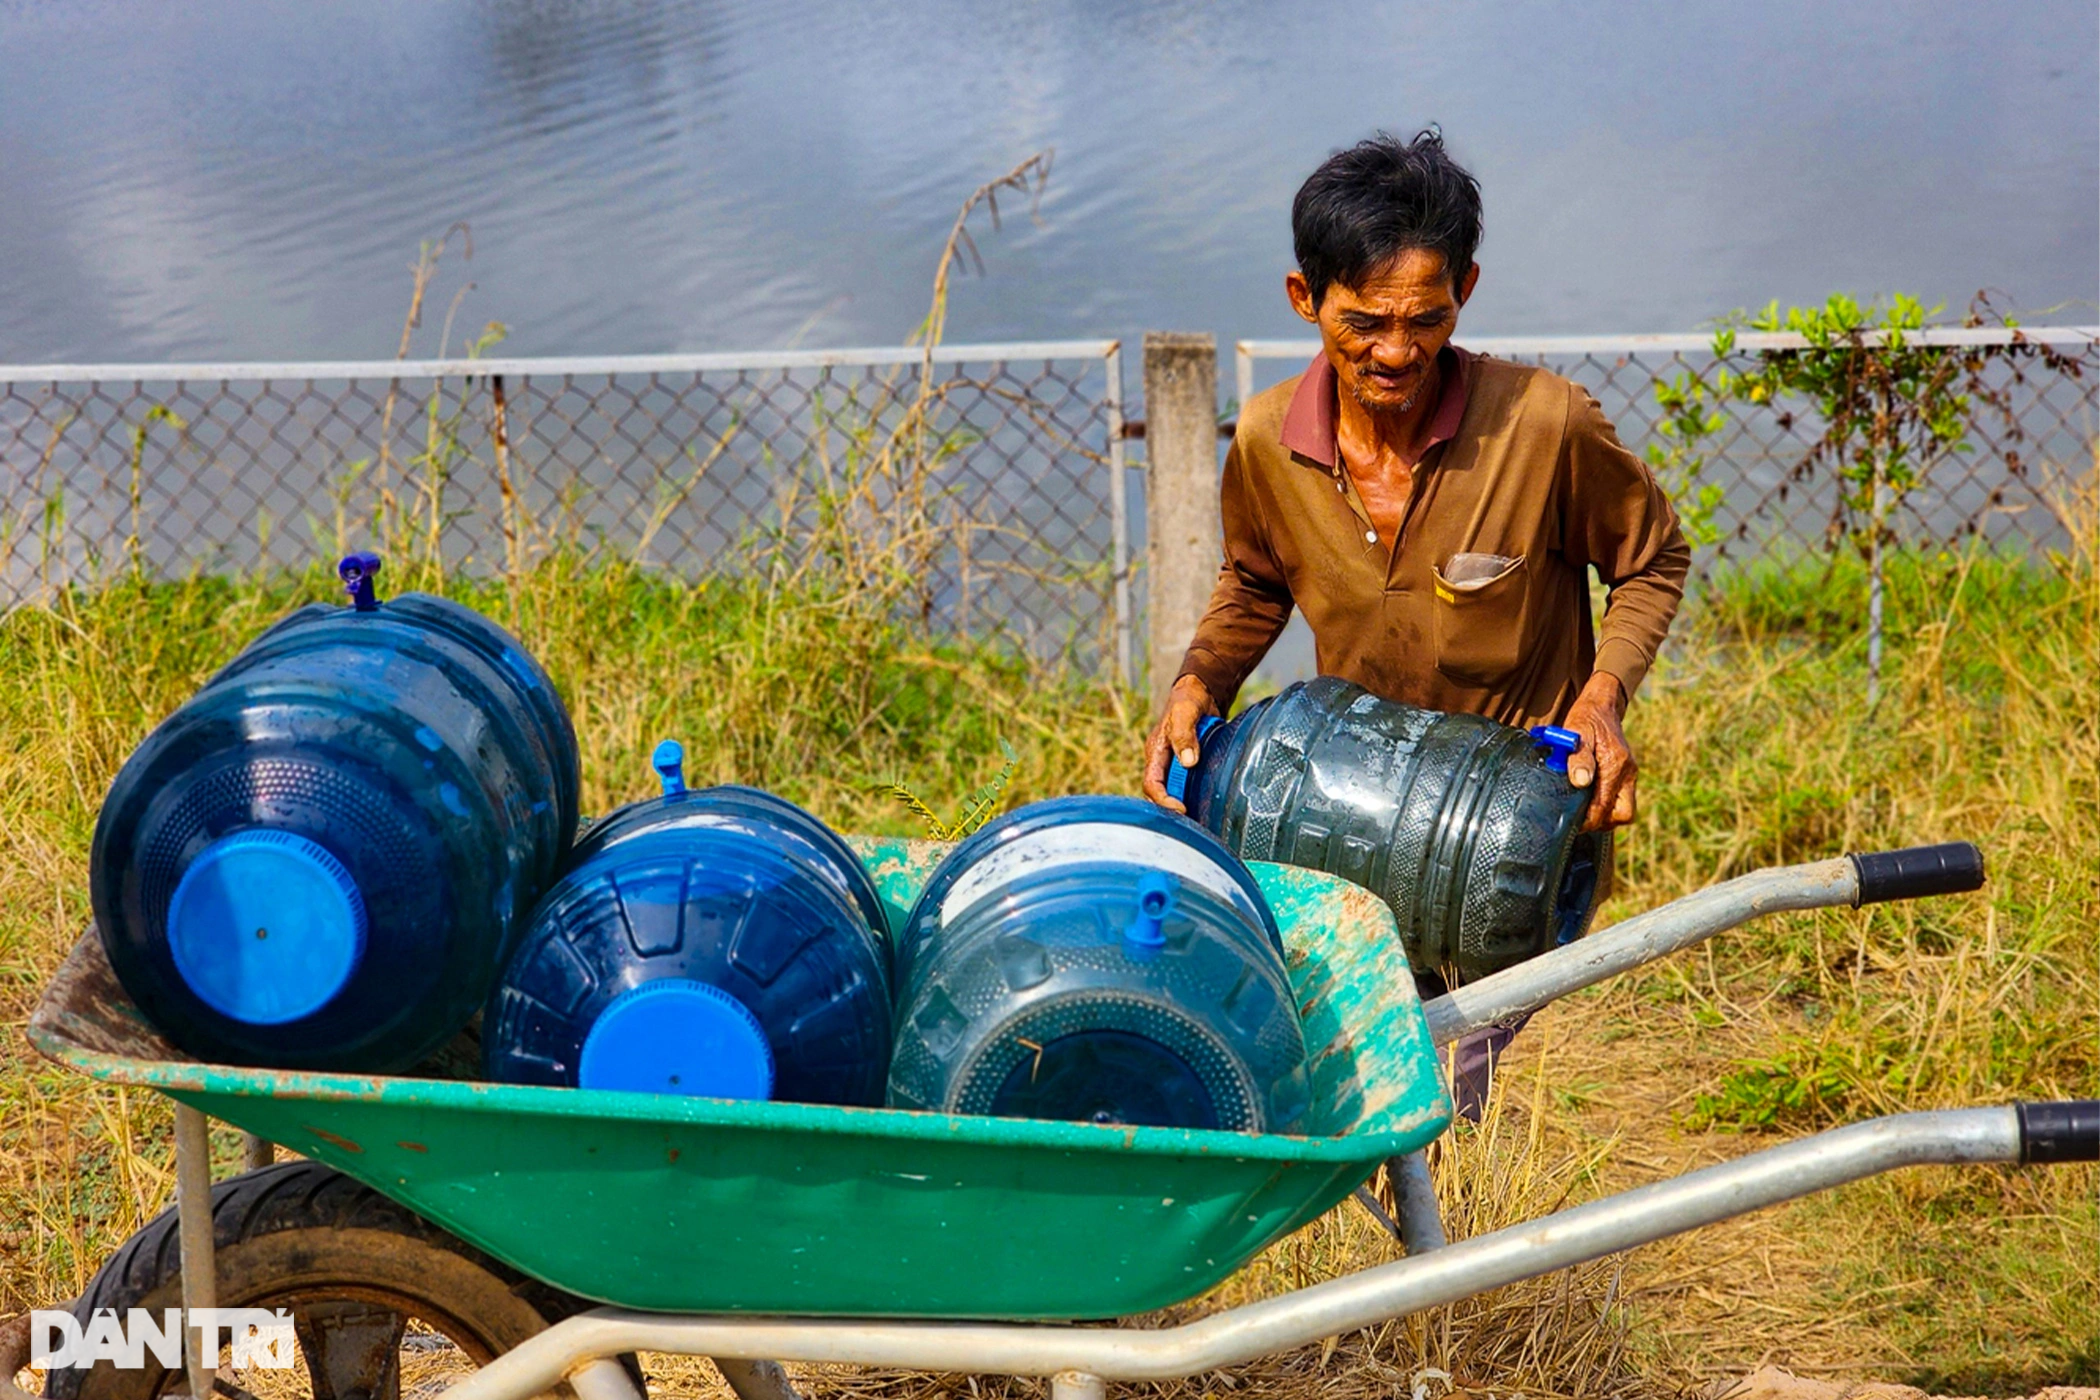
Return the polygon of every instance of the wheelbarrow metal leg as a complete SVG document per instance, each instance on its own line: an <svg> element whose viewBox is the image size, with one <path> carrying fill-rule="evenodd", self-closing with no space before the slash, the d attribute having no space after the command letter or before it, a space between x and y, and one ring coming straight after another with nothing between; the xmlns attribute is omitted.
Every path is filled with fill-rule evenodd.
<svg viewBox="0 0 2100 1400"><path fill-rule="evenodd" d="M645 1389L637 1384L626 1368L617 1360L600 1358L588 1361L565 1377L579 1400L647 1400Z"/></svg>
<svg viewBox="0 0 2100 1400"><path fill-rule="evenodd" d="M776 1361L715 1358L714 1363L726 1382L741 1400L801 1400L799 1395L783 1367Z"/></svg>
<svg viewBox="0 0 2100 1400"><path fill-rule="evenodd" d="M1388 1159L1384 1168L1393 1193L1398 1219L1388 1213L1367 1183L1352 1193L1360 1205L1396 1240L1401 1242L1408 1256L1443 1247L1446 1242L1424 1152Z"/></svg>
<svg viewBox="0 0 2100 1400"><path fill-rule="evenodd" d="M208 1117L196 1108L177 1103L174 1123L181 1282L184 1317L184 1359L192 1400L207 1400L217 1368L216 1335L208 1343L201 1328L192 1323L195 1311L217 1307Z"/></svg>
<svg viewBox="0 0 2100 1400"><path fill-rule="evenodd" d="M1102 1377L1087 1372L1066 1370L1058 1372L1052 1377L1051 1400L1105 1400L1106 1384Z"/></svg>
<svg viewBox="0 0 2100 1400"><path fill-rule="evenodd" d="M254 1171L270 1165L275 1161L275 1146L271 1141L251 1133L242 1133L243 1157L243 1171Z"/></svg>
<svg viewBox="0 0 2100 1400"><path fill-rule="evenodd" d="M1425 1149L1389 1161L1387 1166L1392 1178L1401 1237L1408 1255L1413 1256L1443 1248L1447 1242L1441 1222L1435 1190L1430 1176Z"/></svg>

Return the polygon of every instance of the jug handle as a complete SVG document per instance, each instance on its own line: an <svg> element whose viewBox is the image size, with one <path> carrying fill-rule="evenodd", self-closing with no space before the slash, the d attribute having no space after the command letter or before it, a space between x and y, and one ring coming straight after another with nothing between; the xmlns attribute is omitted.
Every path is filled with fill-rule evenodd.
<svg viewBox="0 0 2100 1400"><path fill-rule="evenodd" d="M380 605L373 588L373 579L382 569L382 560L375 552L358 552L343 557L338 564L338 571L355 611L368 612L377 610Z"/></svg>

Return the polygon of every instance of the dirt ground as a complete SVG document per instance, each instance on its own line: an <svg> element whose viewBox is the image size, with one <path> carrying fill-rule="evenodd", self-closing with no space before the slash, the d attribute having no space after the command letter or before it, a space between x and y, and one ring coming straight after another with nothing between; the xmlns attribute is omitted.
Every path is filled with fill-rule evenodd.
<svg viewBox="0 0 2100 1400"><path fill-rule="evenodd" d="M1928 1396L1926 1392L1913 1387L1871 1382L1841 1385L1797 1376L1782 1368L1768 1365L1741 1379L1721 1382L1706 1391L1700 1400L1965 1400L1969 1398ZM2023 1400L2100 1400L2100 1389L2085 1387L2048 1387Z"/></svg>

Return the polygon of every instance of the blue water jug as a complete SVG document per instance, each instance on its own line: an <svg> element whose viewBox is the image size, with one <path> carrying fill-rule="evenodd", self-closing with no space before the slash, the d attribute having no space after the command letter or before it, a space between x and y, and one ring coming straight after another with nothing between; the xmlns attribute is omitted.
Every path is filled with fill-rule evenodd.
<svg viewBox="0 0 2100 1400"><path fill-rule="evenodd" d="M381 603L372 591L377 557L355 554L339 565L353 603L302 607L266 631L148 736L120 770L100 813L91 850L91 897L104 948L125 990L174 1045L200 1060L297 1068L384 1071L408 1068L460 1029L479 1006L528 909L555 876L575 828L579 783L576 737L550 679L513 638L479 613L438 597L410 594Z"/></svg>
<svg viewBox="0 0 2100 1400"><path fill-rule="evenodd" d="M1492 973L1582 936L1609 887L1610 835L1581 830L1591 790L1570 785L1566 762L1581 740L1569 730L1542 726L1528 733L1476 715L1438 713L1387 700L1343 679L1321 676L1249 706L1230 722L1207 719L1199 730L1200 758L1194 773L1171 761L1166 789L1239 856L1330 872L1372 890L1390 904L1413 969L1456 983Z"/></svg>
<svg viewBox="0 0 2100 1400"><path fill-rule="evenodd" d="M1026 806L990 824L953 850L930 878L899 942L897 1039L888 1088L893 1106L954 1112L1187 1128L1288 1132L1298 1130L1308 1104L1306 1051L1275 923L1251 874L1213 836L1190 821L1134 799L1096 796L1058 799Z"/></svg>
<svg viewBox="0 0 2100 1400"><path fill-rule="evenodd" d="M660 797L624 807L593 826L576 847L570 869L544 899L489 1001L482 1028L486 1077L503 1082L863 1106L879 1106L890 1052L888 931L884 907L865 870L844 842L810 814L780 798L743 786L686 789L679 745L667 741L654 756L665 790Z"/></svg>

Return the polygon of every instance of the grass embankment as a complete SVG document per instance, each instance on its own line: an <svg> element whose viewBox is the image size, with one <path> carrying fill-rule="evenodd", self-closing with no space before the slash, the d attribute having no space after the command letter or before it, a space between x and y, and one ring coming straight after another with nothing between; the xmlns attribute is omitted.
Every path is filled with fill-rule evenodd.
<svg viewBox="0 0 2100 1400"><path fill-rule="evenodd" d="M1883 704L1864 707L1861 577L1815 563L1738 578L1713 592L1635 713L1631 733L1643 759L1643 819L1622 847L1617 916L1761 865L1940 839L1974 838L1992 862L1987 892L1915 905L1782 916L1548 1009L1517 1041L1487 1126L1448 1138L1437 1169L1453 1236L1464 1236L1845 1120L1893 1110L2099 1093L2100 877L2100 578L2090 551L2058 570L1949 559L1903 561L1892 580L1892 650ZM2093 1170L1932 1170L1898 1174L1317 1349L1167 1390L1404 1395L1430 1366L1501 1394L1665 1394L1762 1359L2001 1395L2100 1375L2100 1235ZM517 628L561 682L584 744L587 810L646 793L653 741L683 737L694 781L735 779L773 787L846 829L912 831L914 821L883 789L900 778L945 811L1017 753L1009 802L1084 790L1131 791L1143 717L1125 696L871 622L865 609L716 583L690 588L627 572L548 564L511 590L461 594ZM0 621L0 1021L0 1314L74 1295L117 1244L171 1198L164 1102L96 1086L35 1060L18 1033L42 981L86 922L86 855L98 798L136 740L269 619L327 587L314 580L120 587ZM1351 1206L1272 1251L1200 1309L1377 1261L1391 1249ZM954 1380L895 1385L976 1391Z"/></svg>

